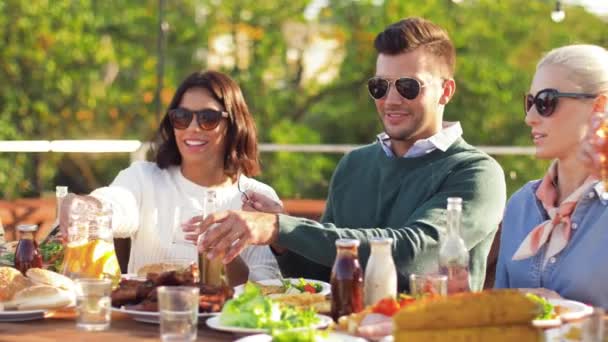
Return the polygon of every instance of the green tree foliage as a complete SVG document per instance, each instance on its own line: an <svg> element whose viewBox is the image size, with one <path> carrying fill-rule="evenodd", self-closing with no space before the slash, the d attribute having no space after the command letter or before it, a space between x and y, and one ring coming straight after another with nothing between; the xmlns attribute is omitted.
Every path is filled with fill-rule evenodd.
<svg viewBox="0 0 608 342"><path fill-rule="evenodd" d="M157 69L158 0L40 0L34 1L0 0L0 139L68 139L103 138L151 140L158 124L156 101L160 101L163 112L180 80L194 70L216 68L228 73L239 82L255 117L261 142L292 144L369 144L381 129L374 106L365 89L365 81L374 74L376 54L373 45L374 36L388 24L408 16L423 16L447 28L457 47L457 92L445 115L447 120L459 120L463 125L465 139L476 145L530 145L529 128L524 125L521 96L527 89L537 62L544 52L561 45L580 42L608 45L608 27L604 21L579 7L568 6L566 20L558 24L550 21L551 1L507 0L466 0L458 6L449 0L404 1L392 0L333 0L312 19L307 16L312 1L196 0L165 1L164 86L157 98ZM56 182L66 183L83 192L111 181L118 171L128 165L128 156L5 153L0 160L0 194L7 199L51 190ZM263 153L263 180L274 186L282 197L324 197L330 176L340 155L289 153ZM512 156L497 158L505 169L510 193L527 181L540 176L548 164L530 157ZM327 65L314 65L311 55L325 61Z"/></svg>

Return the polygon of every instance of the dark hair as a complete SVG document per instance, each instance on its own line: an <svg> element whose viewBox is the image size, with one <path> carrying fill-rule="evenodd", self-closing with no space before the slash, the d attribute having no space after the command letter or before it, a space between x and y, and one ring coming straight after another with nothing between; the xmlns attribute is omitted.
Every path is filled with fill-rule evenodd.
<svg viewBox="0 0 608 342"><path fill-rule="evenodd" d="M410 17L390 25L382 32L376 36L374 44L376 49L380 54L395 55L406 52L409 52L421 47L444 63L447 68L448 76L452 78L455 68L455 60L456 52L447 32L439 26L425 19L417 17Z"/></svg>
<svg viewBox="0 0 608 342"><path fill-rule="evenodd" d="M207 90L215 100L221 104L229 114L229 123L225 139L226 152L224 158L224 170L226 175L233 177L241 173L251 177L256 175L260 172L256 129L254 121L249 111L241 90L237 83L225 74L215 71L202 71L190 74L180 85L176 91L169 105L168 111L179 107L184 94L191 88L202 88ZM155 157L156 162L159 168L164 169L172 165L180 165L182 161L177 145L173 127L166 113L161 121L157 136L157 144L158 148Z"/></svg>

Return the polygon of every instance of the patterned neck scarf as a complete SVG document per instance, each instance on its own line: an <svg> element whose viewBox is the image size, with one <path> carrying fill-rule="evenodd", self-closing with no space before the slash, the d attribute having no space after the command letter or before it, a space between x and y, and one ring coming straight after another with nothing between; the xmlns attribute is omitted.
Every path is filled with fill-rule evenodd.
<svg viewBox="0 0 608 342"><path fill-rule="evenodd" d="M590 176L571 194L560 204L556 206L558 195L558 191L557 186L554 181L557 177L557 162L553 162L549 168L548 172L543 178L536 192L536 197L538 198L549 215L549 219L536 226L525 238L513 256L511 260L522 260L536 255L543 246L547 243L547 248L543 264L550 258L562 251L569 242L571 234L571 215L575 208L579 200L596 180Z"/></svg>

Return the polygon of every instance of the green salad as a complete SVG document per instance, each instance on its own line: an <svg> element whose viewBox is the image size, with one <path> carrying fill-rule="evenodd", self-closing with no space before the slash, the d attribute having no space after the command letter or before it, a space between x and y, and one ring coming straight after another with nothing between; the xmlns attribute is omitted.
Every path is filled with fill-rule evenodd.
<svg viewBox="0 0 608 342"><path fill-rule="evenodd" d="M318 322L318 318L315 312L311 309L302 311L289 306L282 306L278 303L273 302L270 298L263 296L260 289L253 284L247 283L244 287L244 291L237 297L226 302L222 310L220 317L220 324L227 326L275 330L282 330L305 327L309 327Z"/></svg>
<svg viewBox="0 0 608 342"><path fill-rule="evenodd" d="M531 293L527 293L526 296L530 299L537 303L542 307L542 311L541 312L536 318L536 319L543 320L551 319L555 318L555 307L544 298L537 295Z"/></svg>
<svg viewBox="0 0 608 342"><path fill-rule="evenodd" d="M313 329L305 329L307 330L289 331L276 330L272 332L272 342L317 342L323 337L327 335L327 331L320 331Z"/></svg>
<svg viewBox="0 0 608 342"><path fill-rule="evenodd" d="M307 292L310 293L317 293L322 292L323 288L321 284L317 282L310 282L300 277L297 283L293 283L287 279L283 280L283 286L286 291L284 292L289 293L289 288L293 288L297 290L301 293Z"/></svg>

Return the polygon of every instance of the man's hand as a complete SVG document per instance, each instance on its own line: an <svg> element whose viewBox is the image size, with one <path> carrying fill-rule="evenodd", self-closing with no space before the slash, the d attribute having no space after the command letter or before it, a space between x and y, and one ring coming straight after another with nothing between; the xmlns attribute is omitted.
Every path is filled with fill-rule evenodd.
<svg viewBox="0 0 608 342"><path fill-rule="evenodd" d="M197 227L193 225L183 227L184 231L189 232L193 232L197 230L199 234L204 234L201 242L198 247L200 253L206 253L209 258L222 257L223 263L228 263L240 254L243 249L249 245L267 245L276 241L278 234L278 218L276 214L272 214L260 212L236 211L224 211L208 215ZM188 235L187 239L195 241L195 235Z"/></svg>
<svg viewBox="0 0 608 342"><path fill-rule="evenodd" d="M284 213L283 206L281 202L277 202L266 196L256 192L252 191L246 191L246 196L243 196L243 205L242 209L246 211L259 211L269 213Z"/></svg>

